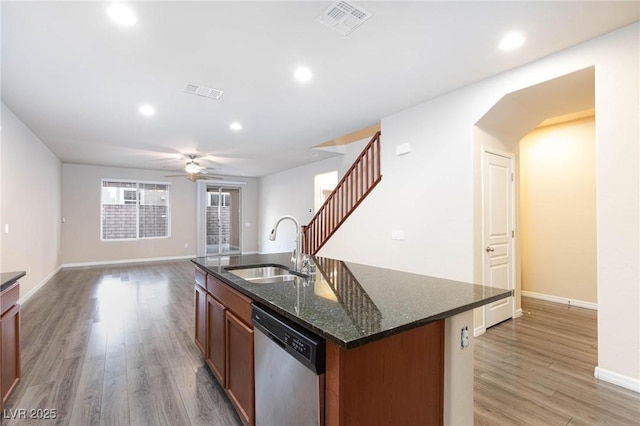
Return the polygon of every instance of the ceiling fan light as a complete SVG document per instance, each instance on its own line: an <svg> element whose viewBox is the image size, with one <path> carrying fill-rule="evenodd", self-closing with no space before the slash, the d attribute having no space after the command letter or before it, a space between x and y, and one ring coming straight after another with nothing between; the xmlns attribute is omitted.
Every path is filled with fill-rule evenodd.
<svg viewBox="0 0 640 426"><path fill-rule="evenodd" d="M185 168L185 172L191 174L199 173L201 169L201 168L198 164L194 162L191 162L187 164Z"/></svg>

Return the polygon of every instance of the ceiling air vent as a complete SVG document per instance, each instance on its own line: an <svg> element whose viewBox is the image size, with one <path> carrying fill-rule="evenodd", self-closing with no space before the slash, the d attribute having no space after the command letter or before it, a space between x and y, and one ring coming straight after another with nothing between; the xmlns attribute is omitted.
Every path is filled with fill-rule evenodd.
<svg viewBox="0 0 640 426"><path fill-rule="evenodd" d="M218 99L223 95L223 91L219 89L210 88L198 85L192 83L188 83L185 89L185 93L187 93L214 99Z"/></svg>
<svg viewBox="0 0 640 426"><path fill-rule="evenodd" d="M328 27L345 36L349 34L373 15L361 7L352 2L342 1L337 1L330 6L315 20Z"/></svg>

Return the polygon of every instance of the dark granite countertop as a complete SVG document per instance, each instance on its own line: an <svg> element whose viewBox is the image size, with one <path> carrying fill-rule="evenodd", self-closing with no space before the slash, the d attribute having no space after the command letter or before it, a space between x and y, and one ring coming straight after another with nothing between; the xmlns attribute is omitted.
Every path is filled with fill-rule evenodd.
<svg viewBox="0 0 640 426"><path fill-rule="evenodd" d="M298 279L284 283L258 284L246 281L230 273L227 269L241 266L276 265L292 268L291 255L287 254L241 255L222 257L204 257L192 259L193 263L259 303L291 320L347 349L353 348L416 327L461 313L510 296L510 291L439 278L397 271L320 257L313 257L317 267L313 280Z"/></svg>
<svg viewBox="0 0 640 426"><path fill-rule="evenodd" d="M3 292L19 279L27 274L25 271L19 271L13 272L0 273L0 292Z"/></svg>

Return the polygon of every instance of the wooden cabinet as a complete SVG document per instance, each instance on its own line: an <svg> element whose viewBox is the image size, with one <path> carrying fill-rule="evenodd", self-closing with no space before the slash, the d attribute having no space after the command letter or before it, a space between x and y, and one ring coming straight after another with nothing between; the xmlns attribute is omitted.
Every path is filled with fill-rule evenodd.
<svg viewBox="0 0 640 426"><path fill-rule="evenodd" d="M19 285L17 282L0 294L0 348L0 386L1 406L3 407L9 397L17 385L21 377L20 356L20 306L17 302L19 297Z"/></svg>
<svg viewBox="0 0 640 426"><path fill-rule="evenodd" d="M206 332L207 328L206 317L206 302L207 294L205 289L196 282L195 287L195 342L199 350L204 354L206 354Z"/></svg>
<svg viewBox="0 0 640 426"><path fill-rule="evenodd" d="M442 425L444 417L444 320L440 320L348 350L342 348L328 340L326 345L325 400L325 426L376 425Z"/></svg>
<svg viewBox="0 0 640 426"><path fill-rule="evenodd" d="M207 336L207 347L206 360L208 365L222 386L226 388L226 344L225 340L226 332L226 328L225 313L227 309L213 297L207 294L207 325L208 329Z"/></svg>
<svg viewBox="0 0 640 426"><path fill-rule="evenodd" d="M196 344L205 356L206 362L216 378L225 390L241 419L245 425L254 425L254 380L253 329L251 323L251 308L252 300L211 275L204 274L200 269L196 268L195 291L195 316L196 324L195 338Z"/></svg>
<svg viewBox="0 0 640 426"><path fill-rule="evenodd" d="M227 384L226 388L229 396L237 410L241 418L245 424L249 424L253 423L254 412L254 380L253 329L248 326L230 312L227 312L225 316L227 333L226 337L227 369Z"/></svg>

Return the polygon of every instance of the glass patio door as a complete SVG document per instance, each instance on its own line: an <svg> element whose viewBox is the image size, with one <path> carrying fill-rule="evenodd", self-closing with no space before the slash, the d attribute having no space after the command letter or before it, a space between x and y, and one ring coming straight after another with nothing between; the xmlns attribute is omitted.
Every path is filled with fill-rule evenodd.
<svg viewBox="0 0 640 426"><path fill-rule="evenodd" d="M206 192L206 255L240 254L241 250L240 221L240 188L216 186L211 186L207 185Z"/></svg>

